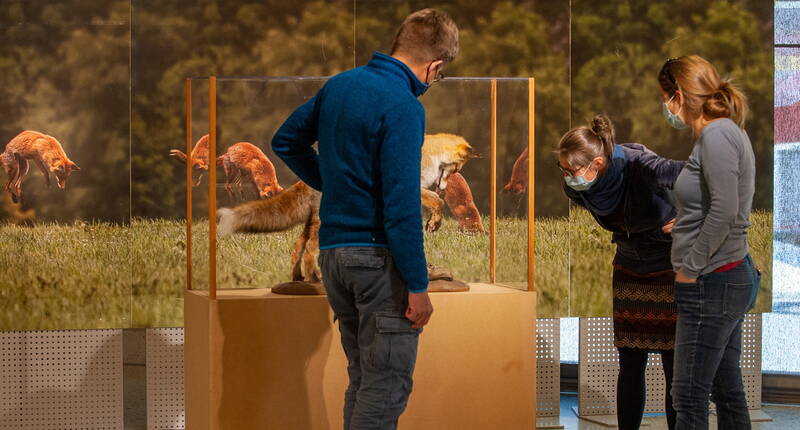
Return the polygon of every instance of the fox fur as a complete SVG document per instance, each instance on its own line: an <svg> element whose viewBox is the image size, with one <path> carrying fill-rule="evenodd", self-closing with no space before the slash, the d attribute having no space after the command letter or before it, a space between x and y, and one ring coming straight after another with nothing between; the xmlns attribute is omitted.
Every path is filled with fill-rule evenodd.
<svg viewBox="0 0 800 430"><path fill-rule="evenodd" d="M303 182L298 182L272 198L244 203L234 208L222 208L218 210L219 221L218 232L221 237L238 232L271 232L285 230L301 223L305 224L304 230L295 242L291 258L292 272L292 280L296 281L317 282L321 281L321 273L316 261L319 251L319 208L321 193L313 189ZM449 176L459 171L468 160L479 156L463 137L449 134L426 135L422 151L421 173L422 195L422 203L431 210L431 217L426 224L426 230L432 232L439 228L441 221L441 210L445 203L436 193L427 188L435 186L440 190L446 190Z"/></svg>
<svg viewBox="0 0 800 430"><path fill-rule="evenodd" d="M255 186L261 199L269 198L276 194L280 193L283 189L278 182L274 166L267 156L256 146L248 142L239 142L230 146L225 153L217 158L217 165L223 166L226 174L226 181L225 188L229 196L233 201L233 185L237 188L240 198L244 201L244 195L242 191L242 180L248 180Z"/></svg>
<svg viewBox="0 0 800 430"><path fill-rule="evenodd" d="M32 160L43 173L48 187L50 186L50 173L54 173L59 189L65 189L66 181L72 171L80 170L77 164L69 159L63 149L61 144L54 137L35 131L27 130L18 134L6 145L5 150L0 156L0 164L8 175L8 181L5 188L11 195L13 203L23 203L23 198L21 188L21 183L29 169L28 160Z"/></svg>
<svg viewBox="0 0 800 430"><path fill-rule="evenodd" d="M513 166L511 176L509 182L504 186L503 191L521 194L527 190L528 182L528 169L529 150L527 146L518 157Z"/></svg>
<svg viewBox="0 0 800 430"><path fill-rule="evenodd" d="M219 217L218 232L220 236L225 236L238 232L270 232L283 231L300 224L304 224L304 230L295 242L291 259L293 281L320 282L321 273L316 261L319 251L319 207L321 194L300 180L272 198L247 202L233 208L220 208L217 212Z"/></svg>
<svg viewBox="0 0 800 430"><path fill-rule="evenodd" d="M446 133L439 133L426 135L422 149L421 168L421 191L422 203L429 209L430 214L425 226L426 232L435 232L441 226L442 218L442 209L445 203L431 187L438 191L443 191L447 188L449 176L460 171L466 162L474 158L481 157L463 137Z"/></svg>
<svg viewBox="0 0 800 430"><path fill-rule="evenodd" d="M199 186L203 174L209 170L209 135L207 134L199 138L195 144L190 155L189 156L191 161L193 186ZM187 160L187 154L177 149L172 149L169 154L184 162Z"/></svg>
<svg viewBox="0 0 800 430"><path fill-rule="evenodd" d="M449 175L447 187L444 192L444 199L452 213L459 223L459 230L465 234L485 233L480 214L474 202L472 193L470 188L464 177L459 172Z"/></svg>

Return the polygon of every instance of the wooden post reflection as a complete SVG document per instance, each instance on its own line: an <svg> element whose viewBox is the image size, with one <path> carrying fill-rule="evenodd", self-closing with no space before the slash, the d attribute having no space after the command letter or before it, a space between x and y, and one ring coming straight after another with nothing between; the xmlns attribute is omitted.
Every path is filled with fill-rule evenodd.
<svg viewBox="0 0 800 430"><path fill-rule="evenodd" d="M192 96L191 79L187 78L185 82L185 111L186 160L186 281L187 289L192 290L192 162L191 158L192 146Z"/></svg>

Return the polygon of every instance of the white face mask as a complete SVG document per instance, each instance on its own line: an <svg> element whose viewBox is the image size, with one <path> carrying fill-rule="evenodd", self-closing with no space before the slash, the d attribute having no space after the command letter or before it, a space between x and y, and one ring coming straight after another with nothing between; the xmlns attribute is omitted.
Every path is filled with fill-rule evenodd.
<svg viewBox="0 0 800 430"><path fill-rule="evenodd" d="M687 124L683 122L679 115L680 111L680 107L677 113L673 114L669 108L668 104L675 98L674 94L670 99L670 100L664 103L663 102L662 111L669 124L674 128L680 130L688 128Z"/></svg>

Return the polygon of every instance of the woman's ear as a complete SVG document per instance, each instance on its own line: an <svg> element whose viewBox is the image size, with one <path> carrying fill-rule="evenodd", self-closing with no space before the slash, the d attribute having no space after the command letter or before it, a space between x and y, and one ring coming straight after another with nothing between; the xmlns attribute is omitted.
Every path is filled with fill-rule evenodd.
<svg viewBox="0 0 800 430"><path fill-rule="evenodd" d="M607 161L606 157L596 157L593 161L593 162L598 170L602 170L606 165Z"/></svg>

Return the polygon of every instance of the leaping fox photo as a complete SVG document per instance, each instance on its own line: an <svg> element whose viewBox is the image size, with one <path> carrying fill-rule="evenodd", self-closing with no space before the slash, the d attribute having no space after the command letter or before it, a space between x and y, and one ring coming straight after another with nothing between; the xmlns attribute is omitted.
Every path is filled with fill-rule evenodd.
<svg viewBox="0 0 800 430"><path fill-rule="evenodd" d="M81 170L76 164L68 158L61 145L54 137L35 131L26 130L14 137L6 146L5 150L0 156L0 163L8 176L8 181L5 188L11 195L13 203L23 203L23 199L21 187L22 179L27 175L29 168L29 160L33 161L42 172L45 178L47 186L50 187L50 173L54 173L59 189L65 189L66 181L72 171Z"/></svg>

